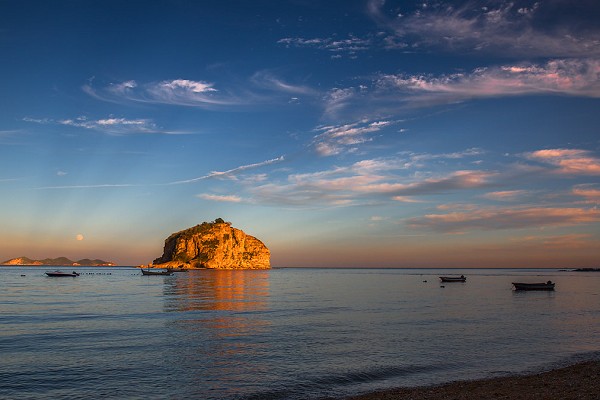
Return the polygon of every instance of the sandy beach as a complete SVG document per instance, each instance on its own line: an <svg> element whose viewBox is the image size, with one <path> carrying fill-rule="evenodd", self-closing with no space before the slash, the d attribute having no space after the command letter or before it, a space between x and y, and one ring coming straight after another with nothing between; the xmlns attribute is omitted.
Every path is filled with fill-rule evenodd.
<svg viewBox="0 0 600 400"><path fill-rule="evenodd" d="M449 400L494 399L516 399L527 400L552 399L561 400L565 399L594 400L600 399L600 361L589 361L537 374L467 381L460 381L428 387L408 388L400 388L351 397L345 400Z"/></svg>

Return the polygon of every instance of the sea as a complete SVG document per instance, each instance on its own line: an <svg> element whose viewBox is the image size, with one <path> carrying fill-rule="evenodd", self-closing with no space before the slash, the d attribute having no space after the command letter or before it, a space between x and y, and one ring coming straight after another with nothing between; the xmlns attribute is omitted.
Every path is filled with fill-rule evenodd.
<svg viewBox="0 0 600 400"><path fill-rule="evenodd" d="M171 276L142 276L139 269L123 267L77 267L80 277L52 278L43 273L56 267L0 267L0 399L339 399L352 395L402 386L422 386L452 381L535 372L590 359L600 359L600 272L579 272L548 269L320 269L307 268L233 271L203 270L176 273ZM511 282L541 282L556 281L555 292L514 292ZM439 275L466 275L466 283L440 283Z"/></svg>

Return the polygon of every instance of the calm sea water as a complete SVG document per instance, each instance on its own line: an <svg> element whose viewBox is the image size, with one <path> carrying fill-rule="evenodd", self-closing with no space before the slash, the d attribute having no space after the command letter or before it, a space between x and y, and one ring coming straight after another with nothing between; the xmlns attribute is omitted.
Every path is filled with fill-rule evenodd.
<svg viewBox="0 0 600 400"><path fill-rule="evenodd" d="M276 269L268 271L195 271L167 276L143 276L134 268L78 268L82 275L76 278L48 278L43 267L4 267L0 269L0 399L86 399L93 398L136 399L314 399L334 397L399 386L413 386L535 370L600 355L600 273L564 272L553 270L430 270ZM545 281L550 279L558 283L554 292L513 292L511 281ZM440 288L439 275L464 273L468 283L449 283Z"/></svg>

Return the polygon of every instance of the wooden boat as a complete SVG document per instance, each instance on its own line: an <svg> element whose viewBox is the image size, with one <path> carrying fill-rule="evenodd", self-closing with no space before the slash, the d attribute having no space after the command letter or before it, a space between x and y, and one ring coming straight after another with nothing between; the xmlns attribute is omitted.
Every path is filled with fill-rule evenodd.
<svg viewBox="0 0 600 400"><path fill-rule="evenodd" d="M442 276L438 278L440 278L441 282L466 282L466 277L463 275L459 276L461 277L454 277Z"/></svg>
<svg viewBox="0 0 600 400"><path fill-rule="evenodd" d="M72 272L65 272L57 270L55 271L46 271L45 274L50 277L76 277L80 275L80 274L74 271Z"/></svg>
<svg viewBox="0 0 600 400"><path fill-rule="evenodd" d="M545 282L547 283L523 283L513 282L512 284L515 288L515 290L543 290L550 291L554 290L556 284L550 281Z"/></svg>
<svg viewBox="0 0 600 400"><path fill-rule="evenodd" d="M169 276L173 274L173 271L171 270L162 271L157 271L145 270L143 269L141 270L143 275L156 275Z"/></svg>

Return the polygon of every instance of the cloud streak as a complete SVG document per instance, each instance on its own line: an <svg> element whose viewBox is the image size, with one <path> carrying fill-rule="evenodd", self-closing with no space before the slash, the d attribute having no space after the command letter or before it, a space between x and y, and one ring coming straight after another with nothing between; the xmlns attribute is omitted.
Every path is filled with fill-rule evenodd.
<svg viewBox="0 0 600 400"><path fill-rule="evenodd" d="M319 92L307 86L295 85L287 82L268 71L258 71L249 80L233 88L221 88L214 82L183 79L166 80L155 82L139 83L135 80L113 83L103 87L94 87L91 82L83 86L82 90L89 95L99 100L119 103L140 103L161 104L193 107L210 110L233 110L251 107L261 104L280 104L283 96L296 95L300 94L314 96Z"/></svg>
<svg viewBox="0 0 600 400"><path fill-rule="evenodd" d="M600 222L600 210L580 208L560 208L527 207L523 208L483 208L465 212L454 212L443 214L429 214L422 217L411 218L407 220L407 225L412 228L430 230L443 233L462 233L468 231L477 230L519 229L549 227L570 226L587 224Z"/></svg>
<svg viewBox="0 0 600 400"><path fill-rule="evenodd" d="M368 13L381 26L393 33L387 37L388 48L399 48L412 51L426 51L432 49L451 52L490 53L507 56L578 57L600 56L600 31L594 21L580 18L581 14L594 15L600 11L594 2L586 1L571 3L566 8L560 1L546 2L522 1L518 2L500 1L472 1L421 3L416 8L410 9L405 5L405 11L389 13L390 9L383 0L370 0L368 4ZM553 21L546 17L551 13L562 15L562 19Z"/></svg>
<svg viewBox="0 0 600 400"><path fill-rule="evenodd" d="M475 190L493 186L499 174L495 172L471 170L463 170L439 173L434 176L420 176L407 172L411 166L411 156L386 159L366 159L345 167L336 167L318 172L289 175L285 182L272 182L265 184L252 186L249 190L256 202L302 206L346 206L378 201L410 202L415 203L420 201L413 196L426 196L452 193L468 190ZM451 153L444 156L459 158L459 153ZM463 157L470 153L466 151Z"/></svg>
<svg viewBox="0 0 600 400"><path fill-rule="evenodd" d="M555 59L542 64L520 63L478 68L472 71L441 75L421 74L381 74L372 80L357 87L337 88L330 90L324 98L324 114L330 118L338 118L346 114L373 115L398 112L481 99L519 96L542 95L600 98L600 59Z"/></svg>
<svg viewBox="0 0 600 400"><path fill-rule="evenodd" d="M85 116L81 116L71 119L56 120L47 118L41 119L26 117L22 121L47 125L45 124L59 125L98 131L113 135L146 134L187 134L187 132L179 131L171 131L160 128L155 122L150 119L130 119L122 117L118 117L111 116L107 118L97 119L90 119Z"/></svg>
<svg viewBox="0 0 600 400"><path fill-rule="evenodd" d="M232 195L221 195L203 194L196 196L205 200L213 201L218 202L227 202L238 203L242 202L242 198L238 196Z"/></svg>
<svg viewBox="0 0 600 400"><path fill-rule="evenodd" d="M165 186L187 184L209 179L222 179L237 180L237 174L241 173L241 172L265 166L284 161L284 155L276 158L257 163L244 165L225 171L214 171L206 175L192 179L176 181L167 183L143 184L101 184L79 185L68 185L56 186L40 187L36 189L83 189L106 188L144 187ZM230 196L229 201L235 201ZM216 196L213 200L217 199ZM261 181L259 179L255 181ZM222 198L221 201L225 201Z"/></svg>
<svg viewBox="0 0 600 400"><path fill-rule="evenodd" d="M566 175L600 175L600 158L594 157L588 150L572 149L545 149L524 154L526 158L554 167L553 172L557 174Z"/></svg>
<svg viewBox="0 0 600 400"><path fill-rule="evenodd" d="M573 188L572 193L577 196L584 197L587 201L592 203L596 203L600 202L600 189L597 189L590 185L579 185Z"/></svg>
<svg viewBox="0 0 600 400"><path fill-rule="evenodd" d="M378 90L382 92L392 91L405 96L412 101L417 101L423 103L448 103L472 99L523 95L544 94L564 95L600 98L600 60L594 59L572 60L552 60L543 65L531 64L517 64L477 69L469 73L458 73L450 75L435 76L421 75L382 75L377 82Z"/></svg>
<svg viewBox="0 0 600 400"><path fill-rule="evenodd" d="M351 35L343 39L333 37L319 38L309 38L293 37L283 38L277 41L277 43L289 48L314 48L327 51L332 53L332 58L340 58L343 56L347 56L351 58L355 58L357 53L370 50L374 43L374 38L371 34L367 37L361 38Z"/></svg>
<svg viewBox="0 0 600 400"><path fill-rule="evenodd" d="M262 162L239 166L235 168L225 171L212 171L211 173L198 177L190 179L171 182L166 185L175 185L191 183L209 179L226 179L235 180L237 179L236 175L241 172L281 162L285 160L285 156L281 156L276 158L267 160Z"/></svg>
<svg viewBox="0 0 600 400"><path fill-rule="evenodd" d="M314 138L313 145L317 153L322 156L329 156L339 154L344 151L351 151L361 144L372 140L368 135L380 131L393 124L393 121L368 121L364 120L356 123L334 126L324 126L314 129L321 133Z"/></svg>

